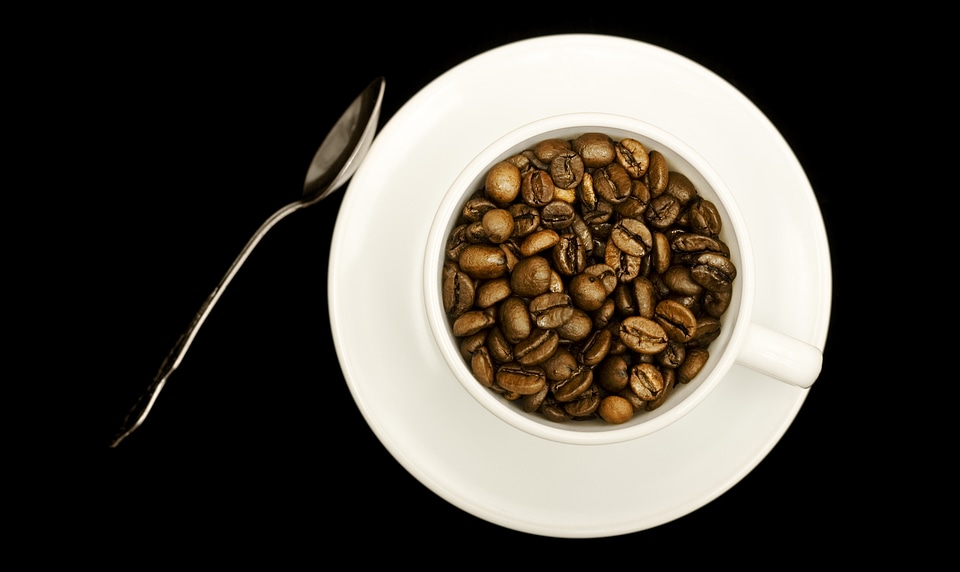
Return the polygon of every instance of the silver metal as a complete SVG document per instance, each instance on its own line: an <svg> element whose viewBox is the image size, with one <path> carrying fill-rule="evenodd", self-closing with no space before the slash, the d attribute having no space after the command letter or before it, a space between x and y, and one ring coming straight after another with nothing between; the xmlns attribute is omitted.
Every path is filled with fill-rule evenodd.
<svg viewBox="0 0 960 572"><path fill-rule="evenodd" d="M154 378L126 416L119 432L109 447L116 447L142 424L150 412L160 392L170 376L179 365L203 323L227 286L258 243L275 224L291 213L319 202L344 185L355 172L373 141L377 126L385 85L384 78L378 78L371 83L352 103L326 137L313 158L305 179L303 195L300 199L279 209L264 222L249 240L212 293L208 296L188 327L166 357Z"/></svg>

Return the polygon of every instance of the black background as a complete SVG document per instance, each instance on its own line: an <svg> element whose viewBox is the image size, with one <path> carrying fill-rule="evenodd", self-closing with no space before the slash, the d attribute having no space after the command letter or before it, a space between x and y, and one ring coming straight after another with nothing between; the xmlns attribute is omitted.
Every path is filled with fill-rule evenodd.
<svg viewBox="0 0 960 572"><path fill-rule="evenodd" d="M732 11L694 23L687 12L615 6L594 14L513 8L463 16L414 14L411 8L371 20L300 13L281 18L198 19L185 15L108 27L67 43L41 74L56 79L36 94L54 103L62 124L41 129L46 144L33 183L43 189L41 207L22 216L55 225L56 241L38 227L23 238L42 248L44 274L22 280L48 296L22 337L47 349L29 362L33 379L57 378L28 435L56 427L36 454L55 461L54 489L62 501L42 521L53 530L74 530L95 518L100 546L132 543L147 552L156 533L168 555L200 547L231 555L253 550L320 561L358 540L365 556L396 540L404 549L389 555L396 562L441 562L440 543L462 555L502 558L515 549L549 566L577 553L599 564L607 553L639 561L691 552L751 559L768 551L818 557L835 548L858 553L861 533L901 500L878 491L875 435L855 412L866 408L849 376L849 349L856 341L851 293L856 249L840 231L851 210L849 183L832 157L850 141L861 138L862 94L871 85L878 46L850 40L851 23L812 16L746 18ZM116 450L107 447L125 413L248 238L270 213L298 196L309 161L328 129L353 97L377 75L387 79L380 126L434 78L466 59L510 41L564 32L613 34L656 44L690 58L718 74L751 99L780 130L806 171L824 216L834 267L833 309L822 374L788 432L761 464L721 497L685 517L649 530L612 538L572 540L539 537L491 524L446 503L404 470L375 438L351 399L333 349L326 299L329 248L342 193L284 220L262 241L218 304L144 426Z"/></svg>

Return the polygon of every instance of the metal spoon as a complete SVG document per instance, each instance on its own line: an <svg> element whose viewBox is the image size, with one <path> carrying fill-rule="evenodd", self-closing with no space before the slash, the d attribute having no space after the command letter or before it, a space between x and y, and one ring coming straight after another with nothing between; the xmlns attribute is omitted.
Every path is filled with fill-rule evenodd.
<svg viewBox="0 0 960 572"><path fill-rule="evenodd" d="M168 378L179 365L202 324L235 274L261 239L275 224L288 215L300 209L316 204L338 189L354 174L373 141L377 126L385 85L384 78L377 78L356 98L330 131L317 151L310 165L305 179L303 195L300 199L281 208L268 218L253 235L214 290L205 301L187 329L180 337L162 364L153 380L125 418L122 427L110 446L115 447L140 426L146 418Z"/></svg>

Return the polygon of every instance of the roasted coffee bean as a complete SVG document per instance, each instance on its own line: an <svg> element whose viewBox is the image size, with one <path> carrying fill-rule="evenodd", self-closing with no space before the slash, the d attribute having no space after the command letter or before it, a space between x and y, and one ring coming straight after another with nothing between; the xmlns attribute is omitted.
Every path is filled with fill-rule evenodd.
<svg viewBox="0 0 960 572"><path fill-rule="evenodd" d="M523 175L521 186L521 195L525 203L534 207L541 207L549 203L554 200L554 194L555 186L549 173L543 170L537 169L532 169Z"/></svg>
<svg viewBox="0 0 960 572"><path fill-rule="evenodd" d="M527 366L540 364L548 359L556 351L559 346L559 335L555 330L537 328L532 331L530 335L516 344L514 348L514 352L515 360L522 365Z"/></svg>
<svg viewBox="0 0 960 572"><path fill-rule="evenodd" d="M455 227L448 238L446 245L445 253L448 259L454 261L459 260L459 256L466 247L471 244L466 235L467 228L467 224L462 224Z"/></svg>
<svg viewBox="0 0 960 572"><path fill-rule="evenodd" d="M721 322L717 317L709 316L698 317L697 330L694 336L688 344L692 347L697 347L706 348L718 337L721 331Z"/></svg>
<svg viewBox="0 0 960 572"><path fill-rule="evenodd" d="M542 225L546 228L559 231L564 230L572 224L576 216L576 212L570 203L555 200L542 207L540 217Z"/></svg>
<svg viewBox="0 0 960 572"><path fill-rule="evenodd" d="M570 144L567 140L559 138L549 138L541 141L535 144L532 150L535 157L540 164L548 164L556 157L571 150Z"/></svg>
<svg viewBox="0 0 960 572"><path fill-rule="evenodd" d="M593 322L590 316L585 312L578 308L574 308L571 318L558 327L556 329L562 341L573 342L579 342L585 339L593 330Z"/></svg>
<svg viewBox="0 0 960 572"><path fill-rule="evenodd" d="M535 394L541 390L546 386L546 377L541 367L526 367L517 363L503 364L497 371L495 378L497 384L506 390L521 395L526 395Z"/></svg>
<svg viewBox="0 0 960 572"><path fill-rule="evenodd" d="M513 346L503 333L502 329L498 326L494 326L488 331L484 342L488 350L491 359L499 363L505 363L514 361Z"/></svg>
<svg viewBox="0 0 960 572"><path fill-rule="evenodd" d="M593 383L593 369L580 366L570 377L555 382L551 384L551 392L557 401L562 403L571 401L579 397L591 387Z"/></svg>
<svg viewBox="0 0 960 572"><path fill-rule="evenodd" d="M664 273L671 266L672 262L671 246L670 241L664 232L653 232L653 245L650 256L651 265L650 271L660 274Z"/></svg>
<svg viewBox="0 0 960 572"><path fill-rule="evenodd" d="M527 236L520 245L520 251L523 256L528 257L550 249L560 242L560 236L556 231L548 229L544 229L532 233Z"/></svg>
<svg viewBox="0 0 960 572"><path fill-rule="evenodd" d="M616 393L625 388L628 384L630 372L630 366L625 358L621 355L608 355L597 367L595 376L596 381L602 388L611 393Z"/></svg>
<svg viewBox="0 0 960 572"><path fill-rule="evenodd" d="M515 294L524 297L531 297L541 295L549 290L552 269L549 261L540 255L521 259L514 268L510 276L510 287Z"/></svg>
<svg viewBox="0 0 960 572"><path fill-rule="evenodd" d="M649 165L645 176L645 180L652 197L660 196L665 190L667 186L669 177L669 170L667 162L663 154L656 150L652 150L648 153Z"/></svg>
<svg viewBox="0 0 960 572"><path fill-rule="evenodd" d="M600 329L593 332L584 343L578 355L578 360L581 364L591 367L600 363L608 354L611 346L613 335L608 329Z"/></svg>
<svg viewBox="0 0 960 572"><path fill-rule="evenodd" d="M544 416L547 420L560 423L569 420L571 417L555 399L551 400L548 396L544 401L539 410L540 414Z"/></svg>
<svg viewBox="0 0 960 572"><path fill-rule="evenodd" d="M667 186L665 193L676 198L681 206L686 206L699 196L697 191L694 185L686 175L678 172L670 172Z"/></svg>
<svg viewBox="0 0 960 572"><path fill-rule="evenodd" d="M703 253L697 257L691 269L691 276L696 281L712 292L730 292L737 273L736 268L728 258L716 253Z"/></svg>
<svg viewBox="0 0 960 572"><path fill-rule="evenodd" d="M659 369L654 365L646 363L642 363L633 366L630 371L630 375L628 384L631 390L641 399L645 401L649 401L655 399L664 388L664 384L663 377Z"/></svg>
<svg viewBox="0 0 960 572"><path fill-rule="evenodd" d="M593 184L593 178L590 172L585 173L581 182L577 189L577 195L585 212L595 209L600 199Z"/></svg>
<svg viewBox="0 0 960 572"><path fill-rule="evenodd" d="M655 356L655 360L657 364L666 369L674 369L680 366L684 361L686 354L686 348L685 344L675 341L670 341L667 345L666 349Z"/></svg>
<svg viewBox="0 0 960 572"><path fill-rule="evenodd" d="M721 317L731 306L736 269L729 248L720 236L722 221L718 207L699 194L688 174L671 170L664 155L631 138L616 140L603 133L589 132L567 139L546 139L492 166L479 189L465 201L447 240L441 279L442 303L464 359L479 382L506 400L519 400L523 409L551 421L602 419L613 425L662 406L676 383L687 383L706 365L709 345L721 334Z"/></svg>
<svg viewBox="0 0 960 572"><path fill-rule="evenodd" d="M481 225L488 241L497 244L501 243L511 237L514 231L515 226L515 222L509 211L505 209L491 209L484 213L481 221Z"/></svg>
<svg viewBox="0 0 960 572"><path fill-rule="evenodd" d="M494 305L505 299L512 294L509 278L504 277L494 279L482 282L476 287L475 294L475 303L477 307L484 309Z"/></svg>
<svg viewBox="0 0 960 572"><path fill-rule="evenodd" d="M580 242L584 247L586 255L590 257L593 253L594 242L593 239L593 234L589 226L580 215L577 215L568 230L577 236Z"/></svg>
<svg viewBox="0 0 960 572"><path fill-rule="evenodd" d="M658 322L651 319L638 316L631 316L626 318L620 323L619 332L619 338L630 349L641 354L654 355L665 349L669 340L667 334L664 329Z"/></svg>
<svg viewBox="0 0 960 572"><path fill-rule="evenodd" d="M591 385L590 388L574 400L564 405L563 408L566 413L573 417L580 417L585 418L594 415L599 406L601 398L600 392L596 386Z"/></svg>
<svg viewBox="0 0 960 572"><path fill-rule="evenodd" d="M557 381L567 379L574 375L581 367L576 358L567 348L559 347L556 352L541 364L546 376L549 381Z"/></svg>
<svg viewBox="0 0 960 572"><path fill-rule="evenodd" d="M644 256L653 247L653 236L650 230L642 221L632 218L623 218L615 224L611 232L611 239L616 246L622 251L631 256L640 257Z"/></svg>
<svg viewBox="0 0 960 572"><path fill-rule="evenodd" d="M510 343L515 344L529 336L533 328L532 321L525 301L521 298L517 296L511 296L499 304L499 324L505 337Z"/></svg>
<svg viewBox="0 0 960 572"><path fill-rule="evenodd" d="M471 277L477 279L488 279L497 278L506 274L507 270L506 256L503 250L497 246L484 244L472 244L465 247L460 254L458 260L461 270Z"/></svg>
<svg viewBox="0 0 960 572"><path fill-rule="evenodd" d="M476 299L476 291L473 280L454 263L446 263L443 267L442 284L441 289L444 309L448 316L455 318L472 308Z"/></svg>
<svg viewBox="0 0 960 572"><path fill-rule="evenodd" d="M655 310L658 297L656 290L651 280L645 277L638 277L633 282L633 291L636 309L635 314L646 318L653 318L655 314Z"/></svg>
<svg viewBox="0 0 960 572"><path fill-rule="evenodd" d="M707 291L703 297L703 302L702 306L705 312L714 318L718 318L724 314L729 306L732 298L732 291L719 292Z"/></svg>
<svg viewBox="0 0 960 572"><path fill-rule="evenodd" d="M586 272L582 272L573 277L570 281L569 288L570 297L575 305L579 308L585 311L593 311L599 309L607 298L608 292L601 276L595 276Z"/></svg>
<svg viewBox="0 0 960 572"><path fill-rule="evenodd" d="M703 291L703 286L694 280L691 275L691 271L689 267L682 265L672 265L663 275L663 281L672 292L683 295L692 296L699 296Z"/></svg>
<svg viewBox="0 0 960 572"><path fill-rule="evenodd" d="M640 273L642 262L642 258L628 254L622 250L611 240L606 243L604 251L604 263L612 268L619 281L625 283L634 280Z"/></svg>
<svg viewBox="0 0 960 572"><path fill-rule="evenodd" d="M687 224L693 232L704 234L711 236L718 236L722 228L722 220L716 206L711 202L702 198L690 207L687 214Z"/></svg>
<svg viewBox="0 0 960 572"><path fill-rule="evenodd" d="M583 271L587 263L587 257L585 248L576 234L562 234L558 243L552 250L552 257L555 269L562 275L571 276Z"/></svg>
<svg viewBox="0 0 960 572"><path fill-rule="evenodd" d="M681 203L673 196L665 193L651 200L646 211L645 218L649 225L658 230L663 230L673 225L679 216L681 211Z"/></svg>
<svg viewBox="0 0 960 572"><path fill-rule="evenodd" d="M585 133L573 140L572 148L582 157L584 166L588 168L594 168L603 167L613 162L617 157L617 152L614 143L608 135L600 133Z"/></svg>
<svg viewBox="0 0 960 572"><path fill-rule="evenodd" d="M613 318L616 310L616 304L612 298L607 298L598 310L595 311L592 316L593 326L597 328L603 328L608 326Z"/></svg>
<svg viewBox="0 0 960 572"><path fill-rule="evenodd" d="M527 236L538 229L540 225L540 214L539 209L530 206L523 203L514 203L509 206L508 210L514 219L514 238L522 238Z"/></svg>
<svg viewBox="0 0 960 572"><path fill-rule="evenodd" d="M598 411L599 415L607 422L613 424L622 424L632 419L634 412L632 404L625 398L615 395L608 395L601 400Z"/></svg>
<svg viewBox="0 0 960 572"><path fill-rule="evenodd" d="M521 177L519 169L513 164L506 161L501 161L492 167L486 175L484 187L486 198L499 205L504 206L508 205L515 200L520 191L521 183Z"/></svg>
<svg viewBox="0 0 960 572"><path fill-rule="evenodd" d="M471 369L474 376L484 387L492 387L495 377L495 369L489 351L486 346L481 346L471 355Z"/></svg>
<svg viewBox="0 0 960 572"><path fill-rule="evenodd" d="M530 413L537 411L544 402L549 393L549 387L545 384L536 394L523 395L522 400L522 408L525 412Z"/></svg>
<svg viewBox="0 0 960 572"><path fill-rule="evenodd" d="M605 167L598 169L592 173L593 177L593 187L600 198L613 205L624 202L631 194L633 188L631 179L629 174L623 166L618 163L611 163Z"/></svg>
<svg viewBox="0 0 960 572"><path fill-rule="evenodd" d="M695 232L677 234L670 243L670 249L680 254L692 254L697 255L703 252L716 252L729 257L729 248L723 243L716 238Z"/></svg>
<svg viewBox="0 0 960 572"><path fill-rule="evenodd" d="M618 285L613 294L612 298L615 304L616 311L619 316L624 317L638 315L638 310L635 297L631 291L629 283L623 283Z"/></svg>
<svg viewBox="0 0 960 572"><path fill-rule="evenodd" d="M649 166L650 161L648 151L641 142L631 138L624 138L616 144L615 148L616 160L629 174L632 178L639 179L645 175Z"/></svg>
<svg viewBox="0 0 960 572"><path fill-rule="evenodd" d="M472 310L461 314L454 322L452 327L454 335L458 337L469 336L478 332L495 324L495 318L488 311Z"/></svg>
<svg viewBox="0 0 960 572"><path fill-rule="evenodd" d="M477 349L485 344L488 334L488 330L481 330L471 335L461 337L459 349L461 354L468 363L473 354Z"/></svg>
<svg viewBox="0 0 960 572"><path fill-rule="evenodd" d="M703 369L709 358L709 351L703 348L692 348L687 353L686 359L677 370L677 381L680 383L687 383L697 376L699 372Z"/></svg>
<svg viewBox="0 0 960 572"><path fill-rule="evenodd" d="M585 167L584 162L581 156L571 150L557 154L550 162L550 174L556 186L565 189L573 189L581 182L585 171Z"/></svg>
<svg viewBox="0 0 960 572"><path fill-rule="evenodd" d="M689 342L696 333L697 319L690 309L675 300L665 299L658 303L655 310L655 318L669 339L678 342Z"/></svg>
<svg viewBox="0 0 960 572"><path fill-rule="evenodd" d="M573 301L569 295L562 293L544 293L530 300L529 310L537 327L544 329L556 329L560 327L573 317L574 312Z"/></svg>

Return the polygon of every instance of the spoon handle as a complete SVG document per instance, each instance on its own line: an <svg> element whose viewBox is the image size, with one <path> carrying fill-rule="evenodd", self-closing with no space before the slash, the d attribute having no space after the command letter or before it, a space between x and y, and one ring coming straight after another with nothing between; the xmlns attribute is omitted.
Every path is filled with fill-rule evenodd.
<svg viewBox="0 0 960 572"><path fill-rule="evenodd" d="M143 423L151 410L160 392L173 372L180 364L200 328L225 289L239 269L262 238L275 224L288 215L306 205L301 200L284 206L268 218L259 228L249 240L211 294L207 297L187 329L179 338L162 363L154 378L135 403L125 418L122 427L110 445L112 449L117 446Z"/></svg>

